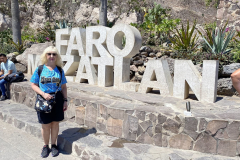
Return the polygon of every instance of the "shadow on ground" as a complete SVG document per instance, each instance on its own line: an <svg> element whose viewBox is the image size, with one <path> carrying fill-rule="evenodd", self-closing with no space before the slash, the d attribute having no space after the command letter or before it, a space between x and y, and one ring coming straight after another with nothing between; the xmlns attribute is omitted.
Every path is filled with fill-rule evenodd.
<svg viewBox="0 0 240 160"><path fill-rule="evenodd" d="M84 137L88 137L91 134L96 134L96 132L97 132L95 128L88 129L84 128L70 128L65 130L60 134L59 134L58 138L57 143L62 154L71 154L72 152L72 150L73 142L77 141L81 139L87 139ZM64 150L65 152L61 151Z"/></svg>

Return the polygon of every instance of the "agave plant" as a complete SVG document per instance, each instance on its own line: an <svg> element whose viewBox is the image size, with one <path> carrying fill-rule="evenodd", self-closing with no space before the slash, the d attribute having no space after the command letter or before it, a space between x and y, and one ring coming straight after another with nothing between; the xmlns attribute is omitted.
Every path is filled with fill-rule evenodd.
<svg viewBox="0 0 240 160"><path fill-rule="evenodd" d="M25 42L23 40L21 44L19 41L16 43L14 41L10 40L9 42L12 44L16 51L17 49L18 53L21 53L19 54L23 53L26 48L25 46Z"/></svg>
<svg viewBox="0 0 240 160"><path fill-rule="evenodd" d="M204 40L211 50L212 53L215 54L225 54L231 51L230 49L227 49L227 47L229 43L232 39L235 34L235 30L226 30L226 25L221 29L213 30L212 33L212 38L208 37L206 40L206 37L203 36L203 38ZM226 36L226 32L230 32L227 34Z"/></svg>
<svg viewBox="0 0 240 160"><path fill-rule="evenodd" d="M187 51L191 51L195 50L198 45L197 41L198 39L196 32L194 35L194 32L196 28L196 21L194 21L194 23L191 29L190 30L189 22L188 20L187 25L187 26L185 29L182 23L182 29L175 29L176 31L176 35L172 38L170 40L174 45L174 49L177 50Z"/></svg>
<svg viewBox="0 0 240 160"><path fill-rule="evenodd" d="M68 21L66 20L60 20L58 23L57 21L55 25L54 26L55 31L57 29L70 28L72 27L70 26L68 26Z"/></svg>
<svg viewBox="0 0 240 160"><path fill-rule="evenodd" d="M211 46L213 45L212 32L214 29L210 28L204 29L206 30L199 28L198 32L201 36L205 38Z"/></svg>

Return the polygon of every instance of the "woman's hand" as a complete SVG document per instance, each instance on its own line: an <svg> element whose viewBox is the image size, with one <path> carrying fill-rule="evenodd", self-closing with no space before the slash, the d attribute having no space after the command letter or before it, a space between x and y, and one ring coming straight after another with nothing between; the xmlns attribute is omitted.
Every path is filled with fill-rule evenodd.
<svg viewBox="0 0 240 160"><path fill-rule="evenodd" d="M53 98L54 97L47 93L44 93L43 96L44 99L49 100Z"/></svg>
<svg viewBox="0 0 240 160"><path fill-rule="evenodd" d="M68 105L67 101L64 101L63 107L63 111L66 111L68 106Z"/></svg>

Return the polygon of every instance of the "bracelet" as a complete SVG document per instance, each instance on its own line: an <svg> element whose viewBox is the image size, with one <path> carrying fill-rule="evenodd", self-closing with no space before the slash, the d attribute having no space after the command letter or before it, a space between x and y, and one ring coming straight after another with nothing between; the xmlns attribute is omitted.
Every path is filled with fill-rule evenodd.
<svg viewBox="0 0 240 160"><path fill-rule="evenodd" d="M67 98L63 98L63 100L67 102L68 101Z"/></svg>

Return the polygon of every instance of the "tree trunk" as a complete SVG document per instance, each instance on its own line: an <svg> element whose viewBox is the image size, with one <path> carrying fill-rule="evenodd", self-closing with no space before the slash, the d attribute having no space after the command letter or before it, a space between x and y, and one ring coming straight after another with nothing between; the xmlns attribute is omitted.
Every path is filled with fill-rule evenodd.
<svg viewBox="0 0 240 160"><path fill-rule="evenodd" d="M107 0L101 0L100 8L99 19L99 24L103 26L107 26Z"/></svg>
<svg viewBox="0 0 240 160"><path fill-rule="evenodd" d="M13 36L13 40L17 45L18 41L21 45L22 42L21 41L21 32L20 23L19 8L18 0L11 0L11 6L12 22L12 28Z"/></svg>

